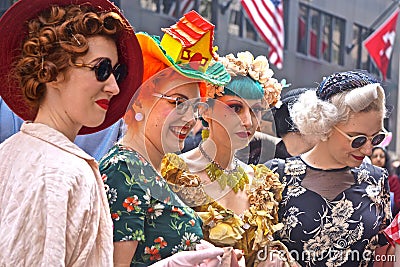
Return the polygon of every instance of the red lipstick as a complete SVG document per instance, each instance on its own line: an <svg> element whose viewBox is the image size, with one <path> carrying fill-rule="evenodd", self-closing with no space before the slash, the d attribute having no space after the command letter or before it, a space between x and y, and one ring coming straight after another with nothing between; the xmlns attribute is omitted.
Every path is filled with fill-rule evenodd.
<svg viewBox="0 0 400 267"><path fill-rule="evenodd" d="M249 132L237 132L236 135L237 135L241 138L247 138L252 134Z"/></svg>
<svg viewBox="0 0 400 267"><path fill-rule="evenodd" d="M364 158L364 156L359 156L351 155L357 160L362 161Z"/></svg>
<svg viewBox="0 0 400 267"><path fill-rule="evenodd" d="M105 110L108 110L109 104L109 100L107 99L99 99L101 100L97 100L96 102L99 106Z"/></svg>

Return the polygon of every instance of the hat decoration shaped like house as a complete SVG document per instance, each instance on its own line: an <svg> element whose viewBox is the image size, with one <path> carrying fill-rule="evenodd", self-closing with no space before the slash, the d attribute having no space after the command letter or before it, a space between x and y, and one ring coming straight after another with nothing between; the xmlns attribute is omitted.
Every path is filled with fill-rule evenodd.
<svg viewBox="0 0 400 267"><path fill-rule="evenodd" d="M184 15L177 23L168 28L162 28L164 35L161 41L161 45L166 52L177 64L184 65L188 64L192 69L204 72L206 71L212 59L217 59L217 55L212 47L214 35L214 28L215 26L206 20L199 14L193 10Z"/></svg>

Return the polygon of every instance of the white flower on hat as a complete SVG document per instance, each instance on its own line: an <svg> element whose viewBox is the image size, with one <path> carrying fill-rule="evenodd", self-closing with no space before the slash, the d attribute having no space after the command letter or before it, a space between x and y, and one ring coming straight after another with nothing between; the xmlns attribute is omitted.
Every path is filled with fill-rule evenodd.
<svg viewBox="0 0 400 267"><path fill-rule="evenodd" d="M224 65L228 72L231 76L235 76L239 75L244 76L249 76L256 81L260 83L264 90L264 97L268 104L268 105L273 106L278 102L280 98L280 94L283 86L278 80L272 77L274 73L272 69L270 69L268 59L264 56L260 55L255 58L249 51L246 51L237 53L237 58L233 54L229 54L224 57L219 57L219 61Z"/></svg>

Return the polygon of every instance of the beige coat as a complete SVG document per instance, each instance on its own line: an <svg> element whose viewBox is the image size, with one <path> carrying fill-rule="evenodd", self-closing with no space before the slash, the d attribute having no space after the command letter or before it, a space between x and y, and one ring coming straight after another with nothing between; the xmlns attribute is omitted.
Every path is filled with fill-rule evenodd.
<svg viewBox="0 0 400 267"><path fill-rule="evenodd" d="M112 223L103 184L96 161L59 132L45 125L36 123L24 123L18 133L8 139L0 145L0 266L112 266L113 245L112 240Z"/></svg>

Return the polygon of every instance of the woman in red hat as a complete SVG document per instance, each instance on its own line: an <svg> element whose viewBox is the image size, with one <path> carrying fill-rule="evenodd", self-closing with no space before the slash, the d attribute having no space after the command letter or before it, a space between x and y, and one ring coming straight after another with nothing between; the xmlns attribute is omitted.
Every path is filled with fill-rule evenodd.
<svg viewBox="0 0 400 267"><path fill-rule="evenodd" d="M76 0L40 1L20 0L3 15L0 21L1 96L13 111L26 121L18 132L0 145L0 235L2 239L0 246L0 266L112 266L112 225L103 184L96 161L73 143L77 134L91 133L103 129L117 121L124 113L131 97L141 83L143 66L141 51L131 26L112 3L106 0Z"/></svg>

